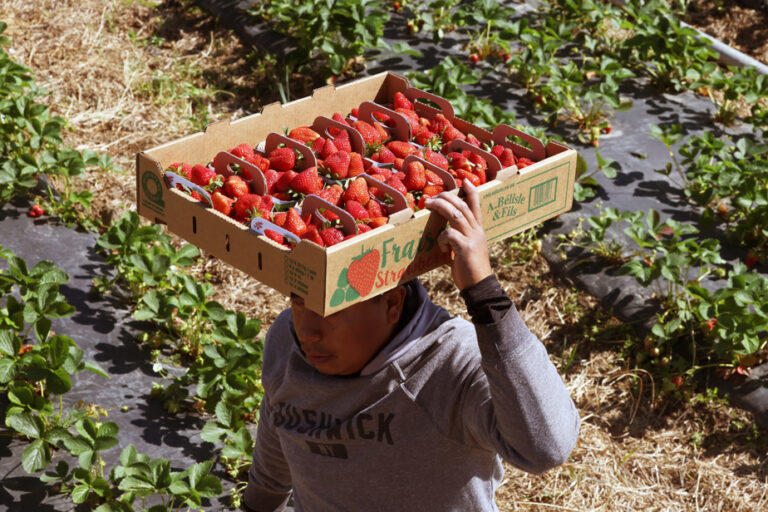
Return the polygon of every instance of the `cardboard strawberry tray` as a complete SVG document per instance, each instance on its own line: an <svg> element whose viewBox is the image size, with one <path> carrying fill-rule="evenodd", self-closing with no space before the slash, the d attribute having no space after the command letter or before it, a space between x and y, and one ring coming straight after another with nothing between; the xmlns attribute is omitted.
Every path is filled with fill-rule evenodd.
<svg viewBox="0 0 768 512"><path fill-rule="evenodd" d="M286 104L268 104L262 112L235 121L225 120L209 125L206 130L137 154L137 212L154 222L166 224L170 231L282 293L300 295L310 309L325 316L383 292L447 262L447 256L439 251L435 240L446 224L443 218L422 208L425 198L443 191L457 193L462 181L468 179L479 187L485 232L489 242L501 240L571 209L578 153L557 141L548 144L503 124L489 132L457 118L448 101L410 86L406 79L393 73L383 73L337 87L328 86L315 90L311 96Z"/></svg>

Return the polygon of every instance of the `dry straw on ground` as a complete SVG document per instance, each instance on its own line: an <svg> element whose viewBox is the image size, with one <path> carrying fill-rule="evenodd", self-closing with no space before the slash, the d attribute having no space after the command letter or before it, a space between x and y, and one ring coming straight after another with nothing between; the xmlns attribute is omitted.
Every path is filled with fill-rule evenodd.
<svg viewBox="0 0 768 512"><path fill-rule="evenodd" d="M593 339L593 328L615 323L592 299L552 273L540 254L525 263L510 244L494 244L493 255L501 280L534 332L545 341L556 364L567 369L564 377L582 415L582 435L569 463L543 475L529 475L510 468L497 496L500 509L506 511L592 511L603 510L756 511L768 507L764 437L753 431L748 416L714 400L699 402L659 400L656 386L645 373L628 368L619 351L625 337ZM108 153L125 172L121 173L90 173L84 185L96 192L96 211L105 220L119 217L135 200L133 161L136 152L199 130L203 122L240 114L276 97L261 97L258 79L264 71L232 35L219 29L211 18L182 2L134 2L123 0L4 0L0 6L0 20L8 22L12 57L36 71L37 82L52 93L42 100L71 123L65 139L69 145ZM209 257L196 270L208 274L223 305L262 319L266 328L286 305L285 298ZM445 268L431 272L425 279L435 300L456 314L462 314L460 301Z"/></svg>

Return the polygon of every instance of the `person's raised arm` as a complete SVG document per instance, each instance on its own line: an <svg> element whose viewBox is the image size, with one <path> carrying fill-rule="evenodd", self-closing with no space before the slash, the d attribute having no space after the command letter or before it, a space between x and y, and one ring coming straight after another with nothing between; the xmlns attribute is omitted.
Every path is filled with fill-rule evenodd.
<svg viewBox="0 0 768 512"><path fill-rule="evenodd" d="M557 370L551 362L544 346L526 326L513 304L496 279L490 263L486 239L482 224L479 192L468 180L464 180L463 188L466 202L457 196L444 193L426 202L426 207L446 218L449 227L437 237L441 249L452 253L452 276L464 299L475 328L482 361L482 371L465 390L462 411L467 434L479 444L496 450L504 459L523 470L538 473L564 462L574 447L579 429L578 413Z"/></svg>

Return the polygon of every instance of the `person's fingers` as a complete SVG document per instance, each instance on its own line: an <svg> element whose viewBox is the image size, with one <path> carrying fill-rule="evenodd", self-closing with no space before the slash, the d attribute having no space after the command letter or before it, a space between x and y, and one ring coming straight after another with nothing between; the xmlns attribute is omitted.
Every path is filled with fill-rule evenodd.
<svg viewBox="0 0 768 512"><path fill-rule="evenodd" d="M466 233L471 229L477 229L478 225L469 207L464 201L453 194L443 193L430 199L426 204L427 208L438 213L446 219L451 227Z"/></svg>
<svg viewBox="0 0 768 512"><path fill-rule="evenodd" d="M476 221L478 225L482 225L482 217L479 193L476 186L469 180L464 180L462 187L465 193L465 201L469 208L475 221Z"/></svg>

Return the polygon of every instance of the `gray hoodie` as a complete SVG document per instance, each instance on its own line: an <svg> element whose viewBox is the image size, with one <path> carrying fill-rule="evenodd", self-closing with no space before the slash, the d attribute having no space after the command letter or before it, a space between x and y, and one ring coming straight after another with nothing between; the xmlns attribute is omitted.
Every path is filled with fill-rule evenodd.
<svg viewBox="0 0 768 512"><path fill-rule="evenodd" d="M356 376L342 377L320 374L306 361L294 336L290 309L282 312L266 336L263 364L264 398L261 405L254 455L243 503L257 512L281 510L292 491L296 512L453 511L497 511L493 496L503 476L502 459L527 472L540 473L566 461L575 444L579 428L578 413L542 343L529 331L513 306L494 324L474 324L451 316L429 300L421 284L415 283L418 312L384 350Z"/></svg>

